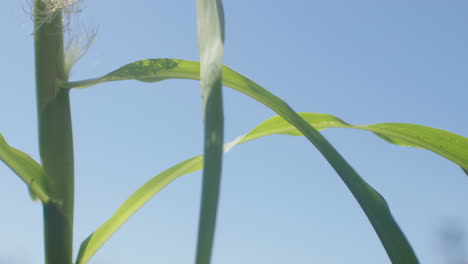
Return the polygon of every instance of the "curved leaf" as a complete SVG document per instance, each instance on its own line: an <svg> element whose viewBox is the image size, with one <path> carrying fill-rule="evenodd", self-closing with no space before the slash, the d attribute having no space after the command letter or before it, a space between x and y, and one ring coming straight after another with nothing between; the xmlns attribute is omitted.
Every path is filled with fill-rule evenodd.
<svg viewBox="0 0 468 264"><path fill-rule="evenodd" d="M318 130L329 128L349 128L372 131L378 128L379 136L383 136L397 145L408 146L408 144L399 144L396 142L411 142L412 146L431 150L439 154L437 151L430 149L430 147L438 144L444 146L448 149L459 148L464 148L466 150L459 156L466 159L468 155L467 151L468 139L464 137L445 131L433 128L409 124L391 123L368 125L352 125L332 115L316 113L298 113L301 117ZM131 195L109 220L102 225L82 243L77 264L86 263L94 254L112 235L122 225L138 210L156 194L171 182L177 178L202 169L203 165L203 156L197 156L182 162L174 166L151 179ZM224 146L224 151L227 152L237 145L255 139L271 135L279 134L297 136L303 136L299 130L279 116L275 116L263 122L246 135L240 137ZM399 132L400 127L414 126L418 133L405 131ZM432 135L440 135L435 137Z"/></svg>
<svg viewBox="0 0 468 264"><path fill-rule="evenodd" d="M165 58L167 59L156 59L142 60L128 64L114 71L99 78L75 82L69 82L64 84L64 88L85 88L100 83L105 82L125 80L137 80L145 82L155 82L170 79L188 79L199 80L199 62ZM411 124L401 124L399 128L395 128L395 123L392 123L389 127L385 124L361 127L364 129L372 131L379 135L379 130L387 128L388 131L393 129L402 132L406 131L410 135L429 137L433 146L410 143L413 141L404 138L389 140L384 136L380 135L382 139L394 144L424 148L434 152L452 161L462 167L467 174L468 164L466 152L464 152L467 148L464 142L466 138L443 130L435 130L428 132L423 126ZM276 112L278 112L276 105L280 99L276 97L252 81L224 65L223 70L224 77L223 84L256 99L271 108ZM335 117L329 121L346 128L349 124ZM452 143L448 146L438 144L439 140ZM285 105L282 101L279 105ZM360 126L354 126L355 129Z"/></svg>
<svg viewBox="0 0 468 264"><path fill-rule="evenodd" d="M285 102L246 77L225 66L223 66L223 84L249 96L268 107L297 128L321 153L341 178L356 199L374 228L392 262L397 263L419 263L410 245L398 225L393 218L387 204L381 195L363 180L357 173L323 136L292 109ZM191 61L162 59L164 61L171 61L173 65L166 69L160 67L160 60L145 60L124 66L116 71L108 74L100 78L78 82L70 82L63 84L63 88L84 87L108 80L115 80L136 79L146 81L158 81L171 78L186 79L199 79L199 63ZM136 69L136 64L150 64ZM155 63L159 67L152 67Z"/></svg>
<svg viewBox="0 0 468 264"><path fill-rule="evenodd" d="M112 235L123 223L156 194L162 189L176 178L190 173L202 169L203 165L203 159L201 155L187 160L176 165L156 176L146 183L130 196L119 208L109 220L108 220L94 232L81 244L77 259L75 264L83 264L88 262L89 260L97 251Z"/></svg>
<svg viewBox="0 0 468 264"><path fill-rule="evenodd" d="M37 198L41 200L45 204L49 203L52 199L46 187L45 180L45 173L41 165L25 153L8 145L4 138L0 132L0 160L2 161L24 181L28 186L30 194L33 199Z"/></svg>
<svg viewBox="0 0 468 264"><path fill-rule="evenodd" d="M460 135L443 130L420 125L404 123L384 123L369 125L353 125L346 122L335 116L327 114L311 113L299 113L300 116L310 124L319 130L332 127L350 128L364 130L372 132L384 140L388 142L396 145L414 147L429 150L459 165L464 171L468 169L468 138ZM302 134L298 129L287 122L278 115L266 121L253 130L254 133L246 136L248 140L255 139L252 137L261 137L263 129L267 135L273 130L277 134L283 134L297 136L302 136Z"/></svg>

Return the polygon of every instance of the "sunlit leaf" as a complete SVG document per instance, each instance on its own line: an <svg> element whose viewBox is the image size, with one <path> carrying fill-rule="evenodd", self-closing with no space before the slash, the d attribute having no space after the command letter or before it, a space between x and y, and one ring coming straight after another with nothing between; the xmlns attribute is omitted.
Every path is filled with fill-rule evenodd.
<svg viewBox="0 0 468 264"><path fill-rule="evenodd" d="M459 148L462 159L466 159L468 155L466 148L468 142L467 138L445 131L433 128L409 124L393 123L389 123L369 125L352 125L332 115L315 113L298 113L309 124L319 130L330 128L348 128L378 132L380 137L385 137L387 141L392 141L395 145L398 142L405 143L401 146L410 146L428 149L437 153L437 149L430 149L436 142L448 149ZM198 156L189 159L176 165L156 176L131 195L126 201L109 220L102 225L82 243L80 250L80 254L77 264L86 263L92 256L112 235L131 216L156 194L171 182L179 177L196 171L201 169L203 165L203 156ZM224 146L224 150L228 151L238 144L259 138L271 135L278 134L298 136L302 136L302 133L295 127L278 115L263 122L246 135L240 137ZM378 194L373 199L385 208L387 206ZM407 128L408 126L413 127L419 133L406 131L399 128ZM377 212L383 214L378 209ZM407 144L411 141L411 145ZM465 149L465 152L460 150Z"/></svg>
<svg viewBox="0 0 468 264"><path fill-rule="evenodd" d="M114 71L99 78L75 82L71 82L64 84L64 88L85 88L99 83L112 81L129 80L137 80L145 82L155 82L170 79L186 79L199 80L199 62L165 58L167 59L156 59L142 60L128 64ZM361 129L366 129L374 132L383 139L391 143L423 148L434 152L454 162L466 170L468 170L468 164L466 151L465 137L441 130L435 130L428 133L423 126L410 124L403 124L400 129L403 133L403 126L412 127L406 130L411 132L412 128L417 130L413 131L420 136L431 134L432 145L423 145L422 142L417 145L403 138L390 140L379 134L379 129L383 129L384 123L374 127L365 126ZM243 93L261 102L276 112L285 111L280 108L289 108L284 102L251 80L226 66L223 66L223 85ZM349 126L340 119L332 119L328 121L343 127ZM440 139L449 146L441 145L438 147Z"/></svg>
<svg viewBox="0 0 468 264"><path fill-rule="evenodd" d="M356 199L374 228L392 262L397 263L419 263L411 247L403 233L393 218L387 204L381 195L363 180L357 173L323 136L282 100L246 77L225 66L223 66L223 84L247 95L270 108L295 127L318 149L338 174ZM127 71L127 67L135 67L135 64L129 64L115 71L100 78L63 84L63 88L86 87L110 79L116 80L135 79L146 81L159 81L165 79L199 79L200 71L198 62L179 60L171 60L178 65L172 65L167 69L161 69L157 59L136 62L136 64L151 64L134 71L135 75ZM159 67L150 67L155 63Z"/></svg>
<svg viewBox="0 0 468 264"><path fill-rule="evenodd" d="M113 216L97 229L81 244L76 264L83 264L88 262L89 260L97 251L127 219L131 216L149 200L162 189L177 177L202 169L203 165L203 158L200 156L189 159L174 166L153 178L141 187L128 198L113 215Z"/></svg>
<svg viewBox="0 0 468 264"><path fill-rule="evenodd" d="M351 128L370 131L386 141L396 145L414 147L429 150L445 158L454 162L465 170L468 169L468 138L443 130L420 125L404 123L384 123L369 125L352 125L332 115L313 113L299 113L302 118L319 130L331 127ZM260 125L254 129L255 133L247 136L246 140L251 140L255 136L257 137L262 136L262 129L268 135L272 130L279 134L284 134L298 136L302 136L302 133L295 127L287 122L279 116L275 116Z"/></svg>

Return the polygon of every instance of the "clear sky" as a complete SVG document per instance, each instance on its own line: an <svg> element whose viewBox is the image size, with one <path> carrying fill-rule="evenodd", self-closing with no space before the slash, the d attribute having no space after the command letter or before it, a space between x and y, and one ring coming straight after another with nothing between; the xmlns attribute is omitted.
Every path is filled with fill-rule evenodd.
<svg viewBox="0 0 468 264"><path fill-rule="evenodd" d="M467 137L468 89L468 0L327 1L303 0L278 1L256 0L224 1L226 21L225 64L244 74L282 98L298 111L334 114L350 123L365 124L388 122L414 123L448 130ZM289 263L391 263L366 217L337 175L308 141L301 137L273 136L241 145L227 154L224 160L222 190L213 260L213 264L256 263L280 264ZM130 81L100 85L89 89L71 92L76 170L75 252L83 239L108 218L133 191L153 176L178 162L202 152L201 102L198 82L173 80L151 84ZM468 178L456 165L428 151L393 146L366 132L331 128L323 133L364 178L385 197L396 219L412 244L421 262L427 264L450 263L450 259L461 251L449 252L442 237L443 230L457 230L468 235ZM86 55L74 68L71 80L97 77L130 62L147 58L177 58L198 60L196 33L196 1L173 0L169 1L84 1L78 23L84 32L98 29L97 38ZM201 173L196 173L177 180L160 193L115 234L90 262L95 264L160 263L186 264L194 262L201 181ZM38 160L37 127L34 80L32 24L26 0L2 2L0 54L0 72L3 86L0 90L0 131L10 144L28 153ZM23 183L3 163L0 167L0 264L43 263L42 212L40 204L31 202ZM241 94L225 89L226 142L245 133L264 120L274 115L272 111Z"/></svg>

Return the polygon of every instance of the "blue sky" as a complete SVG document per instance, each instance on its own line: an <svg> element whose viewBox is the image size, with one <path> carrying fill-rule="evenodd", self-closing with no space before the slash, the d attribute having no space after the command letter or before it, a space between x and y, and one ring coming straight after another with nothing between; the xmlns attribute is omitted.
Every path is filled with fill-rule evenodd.
<svg viewBox="0 0 468 264"><path fill-rule="evenodd" d="M226 21L225 64L254 80L286 101L297 111L333 114L351 123L366 124L389 122L415 123L447 130L467 137L468 59L467 11L468 2L460 0L438 1L337 1L256 1L224 1ZM213 263L391 263L366 217L340 179L308 141L301 137L274 136L238 146L224 158L222 190ZM172 81L150 84L130 81L100 85L89 89L71 92L75 148L76 177L75 248L96 228L108 218L133 191L153 176L176 163L202 152L202 130L200 94L198 81ZM452 226L468 232L468 213L466 209L468 179L456 165L430 152L390 145L367 132L341 129L323 131L325 135L363 177L386 198L395 217L415 249L422 264L449 263L441 242L441 231ZM111 7L108 1L84 1L82 14L73 21L86 30L98 29L97 38L86 55L73 70L71 80L96 77L138 59L167 57L198 60L196 33L196 1L154 1L120 1ZM199 172L177 180L160 193L115 234L89 263L194 263L201 177ZM25 1L7 1L3 4L0 70L3 82L0 99L0 131L10 144L28 153L38 160L37 131L34 78L32 24ZM24 185L6 166L0 165L0 206L3 212L0 221L0 263L43 263L42 210L39 204L31 202ZM225 89L226 142L245 133L264 120L274 115L272 111L239 93Z"/></svg>

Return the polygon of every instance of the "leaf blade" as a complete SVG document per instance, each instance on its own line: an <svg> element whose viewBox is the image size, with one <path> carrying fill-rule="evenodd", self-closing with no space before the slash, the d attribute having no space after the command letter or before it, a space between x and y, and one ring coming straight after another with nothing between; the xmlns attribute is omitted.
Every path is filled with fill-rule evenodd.
<svg viewBox="0 0 468 264"><path fill-rule="evenodd" d="M354 196L368 218L375 230L388 254L393 263L419 263L409 243L391 214L387 204L381 195L364 181L359 175L321 134L302 118L290 107L285 102L246 77L227 67L223 67L223 84L249 96L268 107L281 116L288 122L294 125L322 154L337 173ZM154 74L145 76L144 80L157 80L173 78L195 79L199 79L199 73L197 76L197 62L178 60L174 60L178 66L170 69L163 70L159 70ZM69 83L65 84L65 88L88 85L102 81L102 77L87 83ZM132 79L132 75L122 76L115 76L124 79Z"/></svg>
<svg viewBox="0 0 468 264"><path fill-rule="evenodd" d="M197 0L198 39L200 58L200 77L204 123L204 163L201 200L199 222L196 261L197 264L210 264L216 226L217 210L219 201L221 178L223 146L224 123L222 89L222 75L224 47L224 14L221 0Z"/></svg>
<svg viewBox="0 0 468 264"><path fill-rule="evenodd" d="M104 82L128 80L150 81L151 82L169 79L187 79L198 80L200 72L198 62L177 59L156 59L142 60L125 65L117 70L98 78L75 82L69 82L64 84L64 88L84 88ZM263 88L255 89L258 85L226 66L223 66L223 84L228 87L232 88L256 99L259 97L254 94L259 93L264 96L268 96L269 92L265 92ZM451 153L446 153L436 148L427 149L450 160L468 171L468 162L459 150L454 151L450 149L446 149ZM333 122L348 125L347 123L336 117L329 122ZM378 134L378 127L374 127L374 132ZM129 70L134 67L139 70ZM244 86L251 86L247 90ZM264 104L270 103L264 100Z"/></svg>
<svg viewBox="0 0 468 264"><path fill-rule="evenodd" d="M0 160L4 162L28 187L30 194L33 199L37 197L42 202L45 204L49 203L52 199L45 182L45 172L40 164L38 163L27 154L17 149L10 146L6 141L0 132Z"/></svg>
<svg viewBox="0 0 468 264"><path fill-rule="evenodd" d="M125 221L161 190L171 182L180 177L199 170L203 168L203 156L197 156L186 160L170 168L151 179L131 195L109 220L102 225L82 243L77 264L83 264L100 248ZM246 134L229 143L225 144L225 152L240 144L260 138L272 135L304 136L296 128L279 116L275 116L263 122ZM314 113L298 113L301 117L318 130L323 130L329 128L348 128L361 130L365 127L377 126L381 124L367 125L353 125L348 123L333 115ZM386 136L393 137L389 134L395 133L390 131ZM463 137L466 142L463 144L468 144L468 139ZM380 132L386 134L385 130Z"/></svg>
<svg viewBox="0 0 468 264"><path fill-rule="evenodd" d="M298 113L301 117L318 130L329 128L349 128L368 131L373 133L382 139L392 144L402 146L414 147L428 150L451 161L459 166L463 169L468 169L468 138L445 130L414 124L402 123L383 123L367 125L356 125L350 124L335 116L327 114L317 113ZM300 131L279 116L275 116L267 120L257 127L256 130L269 129L274 129L280 134L298 136L303 136ZM260 132L247 136L246 141L251 140L256 138L251 138L253 135L258 136L262 134Z"/></svg>
<svg viewBox="0 0 468 264"><path fill-rule="evenodd" d="M201 169L203 165L203 157L197 156L186 160L164 171L151 179L131 195L117 210L107 221L98 228L82 243L77 257L76 264L83 264L88 262L89 260L114 233L122 225L140 208L148 201L168 184L178 177Z"/></svg>

